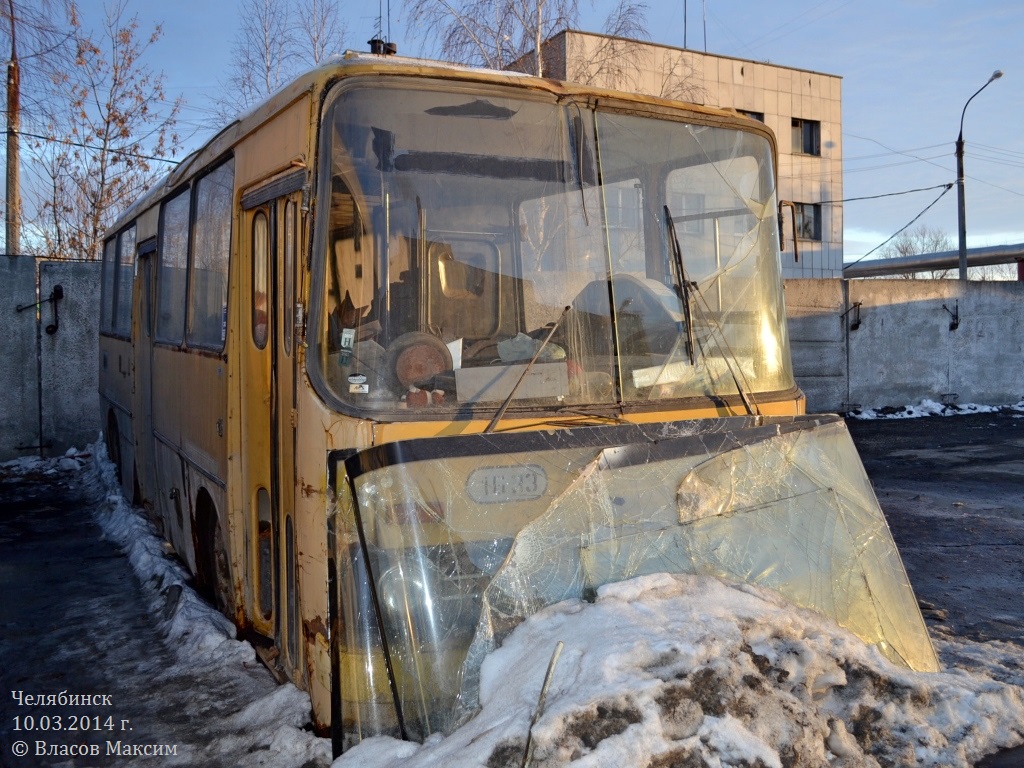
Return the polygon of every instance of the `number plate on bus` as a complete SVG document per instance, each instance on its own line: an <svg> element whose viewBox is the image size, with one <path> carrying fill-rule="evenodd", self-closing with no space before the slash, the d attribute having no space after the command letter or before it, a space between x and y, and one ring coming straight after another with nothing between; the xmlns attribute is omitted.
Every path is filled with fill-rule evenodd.
<svg viewBox="0 0 1024 768"><path fill-rule="evenodd" d="M534 500L544 495L547 485L547 478L543 468L537 464L489 467L481 467L473 471L468 478L466 489L469 496L477 503L499 503Z"/></svg>

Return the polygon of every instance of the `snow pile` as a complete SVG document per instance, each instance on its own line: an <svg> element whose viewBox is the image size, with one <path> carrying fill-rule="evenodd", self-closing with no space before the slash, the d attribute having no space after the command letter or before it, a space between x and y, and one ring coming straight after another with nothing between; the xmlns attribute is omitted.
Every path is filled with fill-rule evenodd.
<svg viewBox="0 0 1024 768"><path fill-rule="evenodd" d="M190 577L180 562L174 558L169 544L159 537L152 524L127 502L121 492L113 465L106 460L103 445L95 444L92 448L96 457L92 470L92 478L105 496L103 503L99 504L94 515L106 538L114 542L124 551L141 583L152 612L158 619L167 643L181 659L201 658L205 663L247 663L255 660L255 652L247 642L235 642L235 627L227 618L211 607L189 587Z"/></svg>
<svg viewBox="0 0 1024 768"><path fill-rule="evenodd" d="M484 664L480 714L452 735L417 746L381 737L364 742L336 761L333 768L380 768L400 764L408 768L520 767L527 734L552 651L561 639L566 644L552 675L544 712L531 733L533 768L559 766L668 768L672 766L869 766L886 765L969 766L985 754L1024 742L1024 649L1000 643L985 651L974 645L975 666L984 660L985 674L955 669L936 674L915 673L887 662L882 655L822 617L797 609L764 589L731 586L709 577L656 575L603 587L595 603L565 602L547 609L523 623Z"/></svg>
<svg viewBox="0 0 1024 768"><path fill-rule="evenodd" d="M929 416L950 416L1011 411L1024 412L1024 399L1013 405L949 404L942 404L929 399L924 399L918 405L888 406L871 409L857 409L850 411L847 415L851 418L864 420L888 418L892 419L911 418L917 418Z"/></svg>
<svg viewBox="0 0 1024 768"><path fill-rule="evenodd" d="M301 766L326 766L331 760L330 743L306 730L310 723L310 697L291 684L274 687L267 674L263 685L256 687L251 679L254 671L264 673L249 642L235 640L235 625L206 602L191 587L188 573L140 510L131 506L121 493L113 465L107 459L102 441L89 447L94 458L88 480L95 485L102 497L93 514L107 538L120 546L130 561L164 639L183 669L214 669L236 679L240 686L250 691L250 702L242 710L211 723L208 718L209 707L202 700L207 691L196 691L194 719L210 732L201 748L183 749L180 763L163 758L156 764L213 765L245 755L245 765L290 768ZM169 669L165 676L173 679L180 672Z"/></svg>

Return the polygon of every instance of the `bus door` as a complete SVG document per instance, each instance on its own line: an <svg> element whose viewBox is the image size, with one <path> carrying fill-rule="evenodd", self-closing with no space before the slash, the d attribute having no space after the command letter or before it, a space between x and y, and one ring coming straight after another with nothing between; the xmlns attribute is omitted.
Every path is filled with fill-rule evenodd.
<svg viewBox="0 0 1024 768"><path fill-rule="evenodd" d="M299 212L304 170L243 195L243 256L240 279L241 329L241 456L244 489L247 583L253 586L247 596L249 619L257 633L274 640L274 649L264 653L264 660L293 680L301 667L299 633L296 540L294 528L296 409L294 327L297 266L301 232Z"/></svg>

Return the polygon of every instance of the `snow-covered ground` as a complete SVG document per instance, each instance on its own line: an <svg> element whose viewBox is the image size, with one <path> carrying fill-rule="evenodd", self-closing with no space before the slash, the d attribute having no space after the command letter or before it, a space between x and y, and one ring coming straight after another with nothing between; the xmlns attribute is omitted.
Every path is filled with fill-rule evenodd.
<svg viewBox="0 0 1024 768"><path fill-rule="evenodd" d="M895 665L829 620L796 608L767 591L702 577L655 575L601 588L594 603L572 602L555 605L526 620L486 661L482 671L481 712L457 731L419 745L382 737L368 740L334 761L333 768L470 768L520 768L529 745L531 766L636 766L642 768L745 766L749 768L888 765L971 766L983 755L1024 743L1024 646L1000 642L976 643L947 637L935 642L945 671L933 674L915 673ZM255 658L251 646L234 638L233 627L192 592L183 573L139 512L124 502L98 442L88 462L73 453L49 464L56 471L81 474L83 482L96 483L105 495L95 514L106 536L126 551L177 666L217 666L226 674L248 675ZM292 685L260 692L214 724L200 707L185 714L210 733L209 741L170 765L260 765L302 768L330 763L330 743L303 729L308 719L308 699ZM545 680L549 683L542 712L538 706ZM559 643L563 647L553 666L548 666ZM22 461L19 466L38 468L38 462Z"/></svg>
<svg viewBox="0 0 1024 768"><path fill-rule="evenodd" d="M1008 411L1017 411L1024 419L1024 400L1012 405L954 404L944 404L928 399L924 399L917 405L893 406L854 410L847 415L851 418L860 419L895 418L917 418L931 416L951 416Z"/></svg>

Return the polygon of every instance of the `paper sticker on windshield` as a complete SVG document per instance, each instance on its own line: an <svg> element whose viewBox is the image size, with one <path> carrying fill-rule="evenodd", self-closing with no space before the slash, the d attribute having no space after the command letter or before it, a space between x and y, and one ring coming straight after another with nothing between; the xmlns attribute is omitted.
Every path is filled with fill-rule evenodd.
<svg viewBox="0 0 1024 768"><path fill-rule="evenodd" d="M467 493L475 502L483 504L534 500L544 495L547 485L547 478L543 468L537 464L477 468L471 473L467 481L466 488Z"/></svg>

